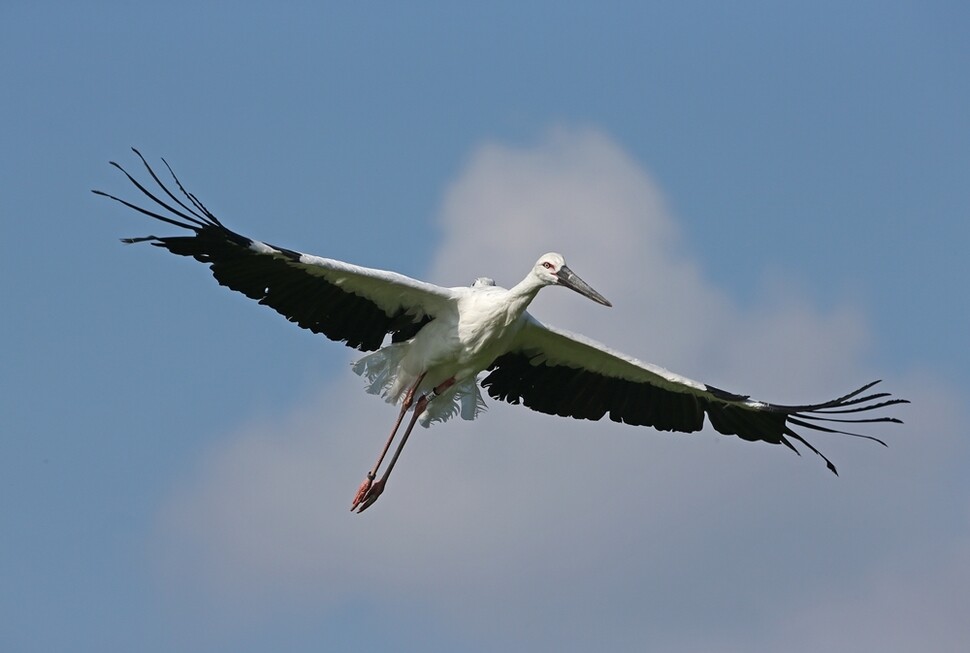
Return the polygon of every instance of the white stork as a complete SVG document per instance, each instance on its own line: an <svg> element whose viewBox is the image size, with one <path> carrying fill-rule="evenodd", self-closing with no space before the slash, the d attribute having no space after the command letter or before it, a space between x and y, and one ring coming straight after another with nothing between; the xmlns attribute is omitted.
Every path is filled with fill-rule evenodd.
<svg viewBox="0 0 970 653"><path fill-rule="evenodd" d="M370 354L355 363L354 370L369 380L368 390L401 407L383 450L354 497L351 510L364 511L378 499L418 418L426 425L458 414L472 420L484 405L478 383L493 397L549 414L597 421L608 414L611 420L665 431L694 432L703 428L705 414L717 432L746 440L782 444L797 452L793 439L823 458L832 472L838 473L832 462L791 428L797 427L870 439L885 445L880 439L835 428L838 423L901 422L892 416L869 417L868 411L906 402L885 392L866 393L878 380L833 400L817 404L779 405L758 401L674 374L662 368L622 354L584 337L541 323L525 310L542 287L563 285L607 307L612 305L567 267L561 254L543 254L522 281L508 290L480 277L469 287L444 288L392 272L357 266L270 245L238 234L225 227L193 194L186 191L163 158L181 197L165 185L140 153L133 148L159 190L150 191L117 163L111 162L157 207L150 210L101 191L92 191L155 219L189 231L187 235L122 239L126 243L146 242L207 264L218 282L276 310L293 323ZM380 480L377 473L408 409L413 415Z"/></svg>

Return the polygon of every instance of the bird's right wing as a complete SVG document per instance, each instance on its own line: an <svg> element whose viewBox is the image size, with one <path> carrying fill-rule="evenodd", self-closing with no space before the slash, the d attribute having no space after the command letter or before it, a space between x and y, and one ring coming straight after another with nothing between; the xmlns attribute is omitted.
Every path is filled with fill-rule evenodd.
<svg viewBox="0 0 970 653"><path fill-rule="evenodd" d="M608 414L613 421L649 426L666 431L694 432L702 429L706 415L717 432L747 440L783 444L797 452L789 438L800 442L822 457L834 473L834 464L791 428L796 426L822 432L847 434L883 442L874 438L824 426L819 423L901 422L893 417L857 417L859 413L907 402L901 399L890 399L888 393L863 394L877 382L870 383L846 395L824 403L794 406L770 404L732 393L677 375L661 367L642 362L582 336L545 325L527 314L527 321L511 350L494 361L481 383L490 396L546 413L583 419L598 420Z"/></svg>
<svg viewBox="0 0 970 653"><path fill-rule="evenodd" d="M395 341L407 340L437 315L454 309L451 290L393 272L363 267L274 246L242 236L225 227L193 194L186 191L172 172L181 198L167 188L138 151L134 150L159 189L152 192L116 163L112 162L155 206L151 210L101 191L93 191L152 218L191 231L189 235L130 238L123 242L148 242L178 255L189 256L208 265L218 282L272 308L299 326L364 351L378 350L387 334Z"/></svg>

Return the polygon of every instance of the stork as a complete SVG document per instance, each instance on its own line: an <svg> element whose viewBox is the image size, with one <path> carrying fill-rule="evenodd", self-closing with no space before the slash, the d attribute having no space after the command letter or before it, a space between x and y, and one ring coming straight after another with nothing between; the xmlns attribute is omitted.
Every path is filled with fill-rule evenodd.
<svg viewBox="0 0 970 653"><path fill-rule="evenodd" d="M271 308L299 326L369 354L353 364L354 371L368 380L367 390L400 405L394 425L373 467L367 473L352 501L351 511L363 512L379 498L417 421L428 425L458 415L473 420L484 406L478 384L492 397L548 414L595 421L608 415L612 421L686 433L701 430L707 417L715 432L747 440L781 444L798 453L794 440L821 457L835 475L836 466L792 427L882 441L874 437L844 430L846 423L902 422L891 416L870 416L873 410L908 402L884 392L867 392L880 381L874 381L833 400L815 404L781 405L760 401L687 378L613 350L590 339L540 322L526 310L539 291L548 286L564 286L608 308L612 304L571 270L560 253L543 254L520 283L507 290L485 276L466 287L445 288L395 273L305 254L243 236L229 229L182 185L166 161L162 159L178 190L173 193L136 149L132 148L157 188L149 189L120 165L111 161L150 202L150 209L99 190L92 191L161 222L188 231L182 235L124 238L125 243L145 242L208 265L217 282ZM380 479L378 472L409 409L412 417Z"/></svg>

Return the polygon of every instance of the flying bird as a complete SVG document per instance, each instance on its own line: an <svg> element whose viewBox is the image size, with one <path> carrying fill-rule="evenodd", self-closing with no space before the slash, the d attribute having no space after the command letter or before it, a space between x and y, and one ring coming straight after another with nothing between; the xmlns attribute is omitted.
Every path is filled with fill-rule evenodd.
<svg viewBox="0 0 970 653"><path fill-rule="evenodd" d="M793 428L861 437L885 444L875 437L842 430L852 423L901 422L890 416L872 416L871 411L906 402L885 392L869 392L876 380L835 399L818 404L782 405L767 403L680 376L658 366L643 362L584 337L540 322L526 310L539 291L548 286L566 287L608 308L612 304L571 270L560 253L543 254L520 282L508 290L483 276L469 286L445 288L399 274L309 255L249 238L230 230L191 193L186 190L163 158L177 192L165 184L137 149L133 149L154 184L144 185L118 163L112 162L148 200L148 208L98 190L92 191L163 223L185 230L181 235L125 238L124 243L146 242L208 265L217 282L269 307L301 327L369 353L354 364L354 371L367 379L367 390L400 406L394 425L373 467L367 473L352 501L351 511L363 512L379 498L417 421L427 425L459 415L473 420L484 407L479 385L493 398L563 417L598 420L608 415L613 421L652 427L662 431L693 432L702 429L706 416L714 430L725 435L783 445L798 453L793 440L820 456L834 474L838 472L832 462ZM380 479L378 473L409 409L410 420Z"/></svg>

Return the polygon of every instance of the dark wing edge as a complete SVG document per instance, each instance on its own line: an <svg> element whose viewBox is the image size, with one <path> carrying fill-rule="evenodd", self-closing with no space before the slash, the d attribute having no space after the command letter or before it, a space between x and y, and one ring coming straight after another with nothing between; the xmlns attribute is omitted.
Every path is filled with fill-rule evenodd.
<svg viewBox="0 0 970 653"><path fill-rule="evenodd" d="M865 393L880 381L875 381L836 399L824 403L793 406L760 402L673 374L664 369L641 362L580 336L548 327L531 319L520 347L497 358L480 383L492 398L523 405L539 412L580 419L598 420L608 414L611 420L632 425L651 426L661 431L696 432L703 427L705 414L718 434L737 436L745 440L782 444L800 455L792 440L800 443L822 458L833 473L838 474L835 464L791 427L868 439L887 445L880 439L837 428L833 425L883 422L902 423L899 419L885 416L869 417L869 411L910 402L893 397L887 392Z"/></svg>
<svg viewBox="0 0 970 653"><path fill-rule="evenodd" d="M837 434L866 439L888 446L884 441L873 436L824 425L819 423L839 424L904 423L899 418L885 416L870 417L870 412L891 406L910 403L907 399L893 398L889 392L864 393L883 381L876 379L847 394L824 403L801 405L782 405L750 400L746 397L727 392L711 386L705 386L715 400L709 402L705 409L712 426L717 432L751 441L758 440L785 445L794 451L800 453L790 440L795 440L822 458L833 473L839 475L835 465L801 434L793 430L793 426L822 433ZM854 415L864 413L863 417Z"/></svg>
<svg viewBox="0 0 970 653"><path fill-rule="evenodd" d="M415 312L393 302L384 302L384 306L361 293L347 289L346 279L368 269L336 263L346 269L337 270L338 279L324 278L332 272L312 263L326 261L291 250L264 244L231 231L193 194L185 189L167 162L162 160L182 197L170 190L136 148L132 148L159 189L151 191L118 163L111 161L154 206L146 208L100 190L92 190L94 194L108 198L158 221L190 231L190 235L160 237L155 235L121 239L126 244L146 242L178 255L188 256L208 265L219 283L273 309L301 327L362 351L379 349L388 333L395 343L411 338L432 319L431 315ZM393 273L383 273L389 278L414 281Z"/></svg>

